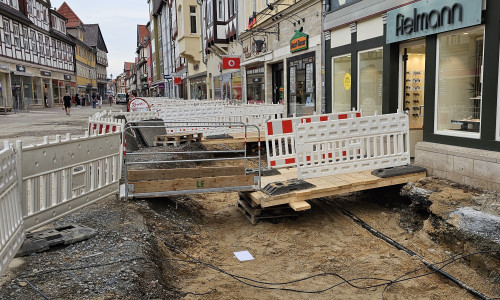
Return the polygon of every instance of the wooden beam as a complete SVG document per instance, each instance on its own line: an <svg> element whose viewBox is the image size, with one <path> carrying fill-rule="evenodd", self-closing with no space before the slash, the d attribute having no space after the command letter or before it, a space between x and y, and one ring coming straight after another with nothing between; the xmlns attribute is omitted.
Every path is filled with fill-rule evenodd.
<svg viewBox="0 0 500 300"><path fill-rule="evenodd" d="M240 175L238 176L225 176L213 177L191 178L186 178L169 180L147 181L141 181L133 183L134 187L134 193L148 193L172 191L194 190L198 190L214 188L246 186L254 185L254 175Z"/></svg>
<svg viewBox="0 0 500 300"><path fill-rule="evenodd" d="M289 204L291 208L295 210L296 211L302 211L310 209L311 207L309 203L305 201L296 201Z"/></svg>
<svg viewBox="0 0 500 300"><path fill-rule="evenodd" d="M138 170L128 170L128 180L131 182L136 181L159 180L166 180L184 178L199 178L204 177L227 176L244 175L244 167L205 167L203 168L190 168L168 169L160 169Z"/></svg>

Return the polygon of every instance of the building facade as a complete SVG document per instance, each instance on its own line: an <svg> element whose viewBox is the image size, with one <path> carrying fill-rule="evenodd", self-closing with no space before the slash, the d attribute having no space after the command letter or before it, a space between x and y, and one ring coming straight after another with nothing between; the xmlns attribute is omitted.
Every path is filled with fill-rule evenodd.
<svg viewBox="0 0 500 300"><path fill-rule="evenodd" d="M138 96L149 96L148 71L148 66L147 62L150 57L150 37L149 32L146 25L137 25L137 47L136 51L137 57L136 72L137 88L137 92Z"/></svg>
<svg viewBox="0 0 500 300"><path fill-rule="evenodd" d="M258 1L240 1L238 10L244 9L245 13L244 19L249 21L246 30L239 35L243 48L242 76L245 80L244 95L249 103L284 103L288 116L296 115L300 116L323 112L321 97L323 89L321 74L322 49L321 44L322 33L321 29L322 3L318 0L303 0L301 1L282 1L267 5Z"/></svg>
<svg viewBox="0 0 500 300"><path fill-rule="evenodd" d="M28 109L32 107L50 107L59 103L65 92L71 92L75 85L74 68L74 43L66 34L65 18L51 9L50 1L41 0L21 1L5 1L0 1L0 102L0 106L15 110Z"/></svg>
<svg viewBox="0 0 500 300"><path fill-rule="evenodd" d="M326 14L324 26L327 36L325 51L326 73L326 111L343 110L350 107L362 109L364 115L395 112L399 109L408 112L410 119L411 156L415 156L416 163L426 167L429 173L461 183L498 190L500 182L494 174L500 169L497 157L500 148L499 73L500 18L496 12L500 10L500 2L487 0L407 1L347 1L341 5L334 0Z"/></svg>
<svg viewBox="0 0 500 300"><path fill-rule="evenodd" d="M107 54L108 52L102 33L98 24L84 24L84 42L93 49L95 56L97 91L101 95L105 95L107 91L107 73L108 61Z"/></svg>

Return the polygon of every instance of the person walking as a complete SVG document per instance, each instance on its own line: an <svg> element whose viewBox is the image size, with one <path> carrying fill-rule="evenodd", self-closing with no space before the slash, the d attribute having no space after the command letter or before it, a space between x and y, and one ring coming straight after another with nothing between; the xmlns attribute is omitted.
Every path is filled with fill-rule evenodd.
<svg viewBox="0 0 500 300"><path fill-rule="evenodd" d="M92 93L91 99L92 97L92 102L93 108L96 108L97 103L96 100L96 94L94 93Z"/></svg>
<svg viewBox="0 0 500 300"><path fill-rule="evenodd" d="M78 93L76 93L75 96L75 100L76 104L79 108L80 105L81 107L80 100Z"/></svg>
<svg viewBox="0 0 500 300"><path fill-rule="evenodd" d="M96 97L97 99L97 104L99 109L103 108L102 107L102 98L100 94L98 92Z"/></svg>
<svg viewBox="0 0 500 300"><path fill-rule="evenodd" d="M64 103L64 107L66 114L67 115L69 116L70 115L71 105L71 98L67 92L66 92L64 97L63 98Z"/></svg>
<svg viewBox="0 0 500 300"><path fill-rule="evenodd" d="M109 105L112 106L112 103L113 99L112 95L109 95L108 99L109 101Z"/></svg>

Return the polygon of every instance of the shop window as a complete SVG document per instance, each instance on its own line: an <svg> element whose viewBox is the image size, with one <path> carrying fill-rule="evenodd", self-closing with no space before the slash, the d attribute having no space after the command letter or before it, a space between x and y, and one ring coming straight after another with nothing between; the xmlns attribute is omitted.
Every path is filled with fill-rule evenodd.
<svg viewBox="0 0 500 300"><path fill-rule="evenodd" d="M247 102L251 104L256 103L265 103L265 93L264 66L259 66L261 67L256 67L247 69Z"/></svg>
<svg viewBox="0 0 500 300"><path fill-rule="evenodd" d="M484 28L481 27L464 31L445 34L438 36L438 51L436 99L436 122L435 127L438 133L463 136L466 135L479 138L480 127L482 79L484 35Z"/></svg>
<svg viewBox="0 0 500 300"><path fill-rule="evenodd" d="M316 105L315 82L315 73L314 66L315 56L311 55L305 58L292 60L288 62L289 97L288 98L288 114L297 116L312 115L315 111Z"/></svg>
<svg viewBox="0 0 500 300"><path fill-rule="evenodd" d="M242 101L242 84L241 73L239 72L235 72L231 74L232 97L232 99L237 101L240 102Z"/></svg>
<svg viewBox="0 0 500 300"><path fill-rule="evenodd" d="M363 115L370 116L376 113L381 114L382 112L382 102L383 80L382 71L383 73L383 50L380 48L358 53L358 57L359 61L358 66L359 70L358 91L358 99L359 109L363 110Z"/></svg>
<svg viewBox="0 0 500 300"><path fill-rule="evenodd" d="M332 59L332 99L333 101L332 105L333 111L337 112L350 111L351 109L351 55L344 55L346 56L334 57Z"/></svg>

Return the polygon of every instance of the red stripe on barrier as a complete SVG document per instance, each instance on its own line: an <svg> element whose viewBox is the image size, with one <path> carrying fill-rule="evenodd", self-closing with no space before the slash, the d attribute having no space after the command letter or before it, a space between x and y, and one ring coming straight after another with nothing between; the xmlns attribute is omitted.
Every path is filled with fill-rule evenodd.
<svg viewBox="0 0 500 300"><path fill-rule="evenodd" d="M320 121L328 121L328 116L321 116L320 119Z"/></svg>
<svg viewBox="0 0 500 300"><path fill-rule="evenodd" d="M271 161L270 164L272 166L276 166L276 162L275 161Z"/></svg>
<svg viewBox="0 0 500 300"><path fill-rule="evenodd" d="M357 112L359 113L356 113L356 117L361 117L361 113Z"/></svg>
<svg viewBox="0 0 500 300"><path fill-rule="evenodd" d="M288 158L290 159L285 159L285 164L294 164L295 162L295 158Z"/></svg>
<svg viewBox="0 0 500 300"><path fill-rule="evenodd" d="M273 134L273 127L272 122L268 122L267 125L267 132L269 136L272 136Z"/></svg>
<svg viewBox="0 0 500 300"><path fill-rule="evenodd" d="M309 161L311 161L311 156L306 156L306 160Z"/></svg>
<svg viewBox="0 0 500 300"><path fill-rule="evenodd" d="M112 128L112 132L116 132L116 126L113 126Z"/></svg>
<svg viewBox="0 0 500 300"><path fill-rule="evenodd" d="M346 151L343 151L342 154L344 156L348 155L347 154Z"/></svg>
<svg viewBox="0 0 500 300"><path fill-rule="evenodd" d="M311 118L303 118L302 120L301 118L301 123L311 123Z"/></svg>
<svg viewBox="0 0 500 300"><path fill-rule="evenodd" d="M110 125L106 125L106 129L105 132L108 133L109 133L110 127Z"/></svg>
<svg viewBox="0 0 500 300"><path fill-rule="evenodd" d="M99 129L99 134L102 134L103 132L104 125L102 124L100 124Z"/></svg>
<svg viewBox="0 0 500 300"><path fill-rule="evenodd" d="M347 119L348 117L348 115L346 114L342 114L338 115L338 118L341 119Z"/></svg>
<svg viewBox="0 0 500 300"><path fill-rule="evenodd" d="M88 130L90 135L91 133L91 125L89 122L89 129Z"/></svg>
<svg viewBox="0 0 500 300"><path fill-rule="evenodd" d="M332 158L333 156L332 152L331 154L330 152L328 155L328 158Z"/></svg>
<svg viewBox="0 0 500 300"><path fill-rule="evenodd" d="M291 120L284 120L286 121L282 121L283 134L289 133L293 133L293 129L292 122Z"/></svg>

